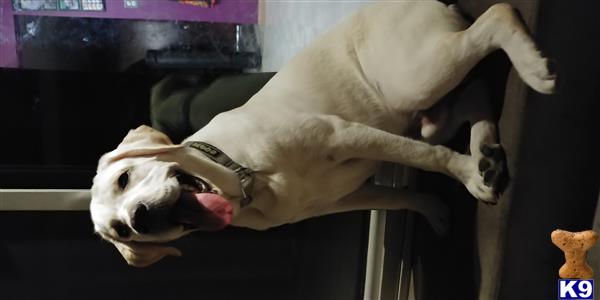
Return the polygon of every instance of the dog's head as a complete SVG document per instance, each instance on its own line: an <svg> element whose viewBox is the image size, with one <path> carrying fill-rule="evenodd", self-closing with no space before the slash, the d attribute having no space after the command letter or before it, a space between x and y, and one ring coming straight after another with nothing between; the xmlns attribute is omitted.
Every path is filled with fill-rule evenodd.
<svg viewBox="0 0 600 300"><path fill-rule="evenodd" d="M117 148L101 157L91 191L92 197L90 209L96 232L105 239L113 243L130 265L141 267L149 265L168 255L182 255L177 249L156 243L171 241L195 230L220 230L230 223L234 213L234 207L223 190L231 181L231 176L220 169L207 159L189 156L183 146L172 144L167 136L147 126L141 126L128 134ZM213 174L210 180L198 174Z"/></svg>

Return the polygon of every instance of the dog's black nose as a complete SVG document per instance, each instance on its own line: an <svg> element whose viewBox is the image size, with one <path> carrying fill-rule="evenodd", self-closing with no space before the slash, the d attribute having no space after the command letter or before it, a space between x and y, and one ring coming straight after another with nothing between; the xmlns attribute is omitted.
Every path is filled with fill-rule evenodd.
<svg viewBox="0 0 600 300"><path fill-rule="evenodd" d="M157 233L162 231L168 228L169 224L167 220L167 215L169 211L168 207L164 206L156 207L149 206L144 204L138 204L134 209L132 216L131 225L133 229L137 232L141 234L146 234Z"/></svg>
<svg viewBox="0 0 600 300"><path fill-rule="evenodd" d="M143 204L139 204L135 209L133 216L132 222L131 223L134 230L140 233L145 234L149 232L150 221L151 222L148 208L144 205Z"/></svg>
<svg viewBox="0 0 600 300"><path fill-rule="evenodd" d="M128 238L131 233L131 231L127 225L119 221L113 221L110 225L120 238Z"/></svg>

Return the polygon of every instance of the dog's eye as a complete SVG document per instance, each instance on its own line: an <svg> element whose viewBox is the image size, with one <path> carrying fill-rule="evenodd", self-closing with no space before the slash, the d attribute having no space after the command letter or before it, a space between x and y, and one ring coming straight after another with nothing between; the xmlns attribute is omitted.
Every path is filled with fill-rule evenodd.
<svg viewBox="0 0 600 300"><path fill-rule="evenodd" d="M119 176L118 181L118 185L121 190L123 190L127 187L129 180L129 171L126 171Z"/></svg>

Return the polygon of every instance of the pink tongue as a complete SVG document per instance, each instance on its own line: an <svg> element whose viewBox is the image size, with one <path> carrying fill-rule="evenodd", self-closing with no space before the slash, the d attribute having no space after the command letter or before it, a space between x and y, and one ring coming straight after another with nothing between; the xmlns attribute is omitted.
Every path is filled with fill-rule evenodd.
<svg viewBox="0 0 600 300"><path fill-rule="evenodd" d="M229 203L229 202L222 197L216 194L210 193L200 193L194 195L197 201L207 209L211 211L215 216L219 218L222 223L223 228L224 227L230 224L232 219L233 211L233 207Z"/></svg>

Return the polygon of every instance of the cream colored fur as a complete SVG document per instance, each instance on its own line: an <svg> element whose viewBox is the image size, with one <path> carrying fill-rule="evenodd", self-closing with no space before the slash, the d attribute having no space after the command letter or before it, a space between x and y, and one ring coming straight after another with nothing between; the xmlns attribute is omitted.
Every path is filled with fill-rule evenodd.
<svg viewBox="0 0 600 300"><path fill-rule="evenodd" d="M523 80L539 93L552 93L556 79L548 71L546 59L542 57L512 8L505 4L494 5L470 26L456 11L437 1L383 3L367 6L320 37L282 69L265 87L241 107L218 115L208 125L187 139L207 142L219 148L240 164L255 170L256 181L252 194L254 200L248 207L240 208L241 186L235 174L200 155L197 150L170 144L167 138L145 126L132 131L119 147L102 158L94 183L91 213L97 232L116 245L129 264L136 266L147 266L167 255L181 255L176 249L155 244L177 238L189 232L177 227L157 235L134 233L128 239L118 238L110 224L115 219L130 225L132 207L141 201L171 203L176 200L180 187L167 175L174 166L212 183L234 206L233 225L261 230L326 214L362 209L412 209L424 214L437 229L442 229L445 213L433 196L364 185L382 160L449 175L463 183L471 194L482 201L494 202L497 196L494 185L487 184L477 167L483 155L479 151L484 144L496 143L494 124L485 118L472 119L471 156L403 136L414 120L415 113L429 108L456 86L477 62L492 51L501 48L506 52ZM120 192L114 188L116 177L126 168L134 169L130 191ZM432 135L437 128L423 130L423 135Z"/></svg>

